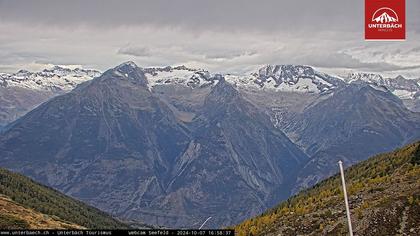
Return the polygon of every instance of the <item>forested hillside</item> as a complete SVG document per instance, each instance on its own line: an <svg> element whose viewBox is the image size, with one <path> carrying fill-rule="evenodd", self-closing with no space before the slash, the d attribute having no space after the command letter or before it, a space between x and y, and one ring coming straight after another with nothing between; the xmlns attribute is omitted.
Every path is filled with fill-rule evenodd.
<svg viewBox="0 0 420 236"><path fill-rule="evenodd" d="M22 175L0 168L0 229L45 228L77 228L106 229L127 228L128 226L124 224L97 209L64 195L57 191L39 184Z"/></svg>
<svg viewBox="0 0 420 236"><path fill-rule="evenodd" d="M420 171L420 141L389 153L378 155L347 169L345 173L354 233L358 235L416 235L420 230ZM257 217L243 222L235 227L237 235L343 235L347 233L347 225L345 215L345 210L339 174L327 179L313 187L283 202L276 207Z"/></svg>

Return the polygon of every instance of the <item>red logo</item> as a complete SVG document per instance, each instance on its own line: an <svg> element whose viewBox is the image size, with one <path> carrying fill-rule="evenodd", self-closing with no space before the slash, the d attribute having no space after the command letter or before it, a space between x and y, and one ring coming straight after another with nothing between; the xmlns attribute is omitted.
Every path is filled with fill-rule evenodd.
<svg viewBox="0 0 420 236"><path fill-rule="evenodd" d="M403 40L406 38L405 33L406 32L405 25L405 0L365 0L365 40Z"/></svg>

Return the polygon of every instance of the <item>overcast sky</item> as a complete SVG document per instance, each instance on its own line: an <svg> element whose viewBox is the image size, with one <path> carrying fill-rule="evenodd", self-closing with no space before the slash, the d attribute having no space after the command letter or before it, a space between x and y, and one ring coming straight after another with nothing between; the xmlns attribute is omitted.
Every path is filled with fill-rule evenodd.
<svg viewBox="0 0 420 236"><path fill-rule="evenodd" d="M407 0L407 40L403 42L364 42L364 0L206 0L101 1L61 1L57 0L41 1L0 0L0 72L14 72L20 69L40 70L50 64L69 65L80 65L86 68L107 69L130 59L142 67L155 66L178 65L184 64L191 67L208 69L213 72L232 73L243 73L265 64L302 64L311 65L324 71L342 74L352 71L380 72L391 75L402 74L409 77L420 77L420 0Z"/></svg>

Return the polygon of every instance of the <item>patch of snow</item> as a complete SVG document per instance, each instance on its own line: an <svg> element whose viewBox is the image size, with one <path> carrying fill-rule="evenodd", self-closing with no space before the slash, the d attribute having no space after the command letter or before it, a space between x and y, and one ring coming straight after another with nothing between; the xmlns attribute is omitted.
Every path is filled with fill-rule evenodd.
<svg viewBox="0 0 420 236"><path fill-rule="evenodd" d="M227 81L239 87L246 88L259 88L264 90L285 91L289 92L312 93L325 93L335 88L340 84L344 83L339 79L313 70L313 68L307 66L293 65L266 65L258 70L258 72L243 76L237 75L229 75L225 76L226 80Z"/></svg>
<svg viewBox="0 0 420 236"><path fill-rule="evenodd" d="M401 99L414 99L415 97L416 92L412 92L405 90L396 90L392 91L393 94L397 96Z"/></svg>
<svg viewBox="0 0 420 236"><path fill-rule="evenodd" d="M148 83L149 89L151 89L155 86L160 85L168 85L177 84L189 87L194 88L211 85L214 85L217 80L216 75L211 75L208 71L191 69L187 68L185 66L158 68L144 68L145 73Z"/></svg>
<svg viewBox="0 0 420 236"><path fill-rule="evenodd" d="M386 92L389 90L384 86L382 86L374 84L370 84L369 86L379 91Z"/></svg>
<svg viewBox="0 0 420 236"><path fill-rule="evenodd" d="M385 78L378 74L370 73L350 73L345 80L345 81L349 83L353 83L358 81L362 81L370 85L376 89L383 90L387 89L397 96L401 99L415 99L415 95L420 91L420 85L414 80L407 79L401 76L397 76L396 78Z"/></svg>
<svg viewBox="0 0 420 236"><path fill-rule="evenodd" d="M38 72L30 72L25 70L21 70L16 73L12 74L2 74L0 78L0 86L13 87L19 87L27 89L36 90L45 90L56 91L58 90L69 91L76 87L79 84L89 80L100 75L101 73L95 70L79 69L81 68L72 69L56 66L51 69L46 69L42 71Z"/></svg>

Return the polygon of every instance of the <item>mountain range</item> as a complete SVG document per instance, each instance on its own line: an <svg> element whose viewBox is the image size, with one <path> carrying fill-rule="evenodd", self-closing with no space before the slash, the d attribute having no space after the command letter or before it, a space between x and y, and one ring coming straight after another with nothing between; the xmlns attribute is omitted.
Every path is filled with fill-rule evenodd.
<svg viewBox="0 0 420 236"><path fill-rule="evenodd" d="M361 74L359 80L355 74L347 80L319 72L308 66L279 65L262 67L257 73L245 76L213 74L204 70L189 69L183 66L159 68L141 68L131 62L126 62L76 86L69 92L56 95L8 125L0 136L0 159L3 167L19 172L120 218L169 227L195 228L211 215L207 227L212 228L234 224L261 213L300 190L313 185L335 172L335 163L340 159L349 164L354 164L374 155L420 139L420 113L409 110L401 98L395 95L395 90L419 89L402 77L384 86L379 79L371 81Z"/></svg>
<svg viewBox="0 0 420 236"><path fill-rule="evenodd" d="M73 69L65 68L67 67L53 66L55 67L38 72L32 72L25 70L21 70L16 73L10 74L4 73L0 73L0 127L4 126L20 117L40 104L55 96L68 92L74 88L79 84L100 75L100 72L96 70L84 69L77 68Z"/></svg>
<svg viewBox="0 0 420 236"><path fill-rule="evenodd" d="M379 74L367 73L351 73L346 76L333 76L317 71L310 66L290 65L267 65L250 74L235 75L229 74L224 75L227 81L241 89L248 90L253 89L259 91L263 94L274 92L317 93L327 93L341 86L360 80L372 85L384 86L403 101L407 108L413 111L420 111L420 79L407 79L400 75L395 78L385 78ZM7 125L42 103L55 96L63 94L72 90L79 84L99 76L101 72L93 69L71 68L63 66L55 66L38 72L32 72L25 70L21 70L15 73L0 73L0 128ZM167 67L158 68L142 68L149 82L149 87L172 84L182 85L189 88L202 87L211 85L218 75L201 69L193 69L183 66Z"/></svg>
<svg viewBox="0 0 420 236"><path fill-rule="evenodd" d="M273 129L269 116L260 113L229 84L221 78L205 98L203 107L198 110L194 119L189 122L181 122L168 105L150 91L144 72L134 64L123 64L105 72L102 76L81 85L71 92L54 98L33 110L13 124L0 138L0 148L2 165L32 177L39 181L118 216L129 219L137 219L149 224L183 227L193 227L209 215L214 215L213 226L236 222L262 211L287 195L298 169L307 160L307 156L298 148L279 130ZM248 211L243 211L244 204L248 207ZM262 168L267 172L261 173ZM238 130L243 132L240 136Z"/></svg>

